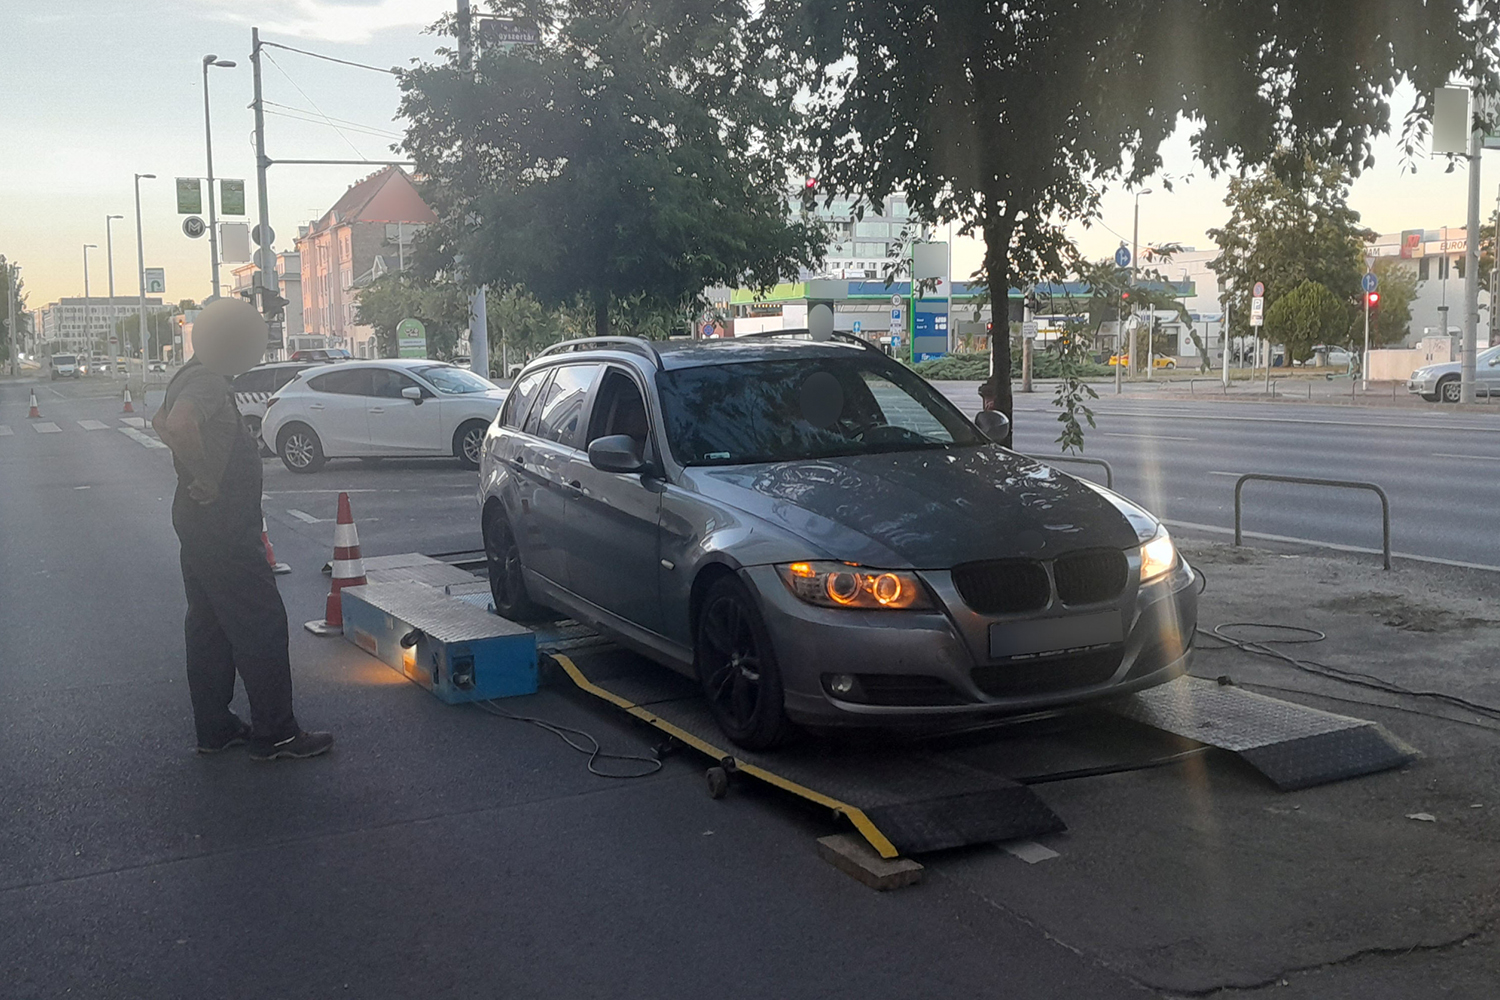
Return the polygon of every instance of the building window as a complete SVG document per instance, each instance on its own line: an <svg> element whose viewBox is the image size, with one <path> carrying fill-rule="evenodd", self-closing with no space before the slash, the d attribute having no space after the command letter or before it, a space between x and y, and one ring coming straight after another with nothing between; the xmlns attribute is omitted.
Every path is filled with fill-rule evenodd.
<svg viewBox="0 0 1500 1000"><path fill-rule="evenodd" d="M856 236L873 237L890 237L890 225L887 223L862 221L855 223L854 230Z"/></svg>
<svg viewBox="0 0 1500 1000"><path fill-rule="evenodd" d="M1419 281L1424 282L1430 279L1430 258L1423 256L1418 263L1418 273Z"/></svg>

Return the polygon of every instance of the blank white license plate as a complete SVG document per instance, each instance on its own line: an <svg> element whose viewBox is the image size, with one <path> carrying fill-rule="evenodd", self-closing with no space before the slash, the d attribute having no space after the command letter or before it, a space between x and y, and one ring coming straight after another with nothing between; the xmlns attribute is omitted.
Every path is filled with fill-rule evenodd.
<svg viewBox="0 0 1500 1000"><path fill-rule="evenodd" d="M992 624L989 631L990 656L997 659L1065 653L1120 642L1124 636L1122 618L1119 610L1092 614Z"/></svg>

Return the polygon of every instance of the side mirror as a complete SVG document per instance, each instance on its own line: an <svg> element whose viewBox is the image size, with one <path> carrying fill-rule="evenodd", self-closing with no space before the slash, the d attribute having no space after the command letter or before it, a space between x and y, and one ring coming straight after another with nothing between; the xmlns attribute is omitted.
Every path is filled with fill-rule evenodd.
<svg viewBox="0 0 1500 1000"><path fill-rule="evenodd" d="M975 424L984 435L992 441L1002 443L1009 437L1011 428L1010 420L1002 412L987 410L978 412L974 418Z"/></svg>
<svg viewBox="0 0 1500 1000"><path fill-rule="evenodd" d="M626 474L642 472L646 469L646 465L633 438L627 435L611 435L595 439L588 447L588 457L590 464L601 471Z"/></svg>
<svg viewBox="0 0 1500 1000"><path fill-rule="evenodd" d="M423 394L421 388L417 386L409 386L401 389L401 396L412 401L418 406L422 405L423 399Z"/></svg>

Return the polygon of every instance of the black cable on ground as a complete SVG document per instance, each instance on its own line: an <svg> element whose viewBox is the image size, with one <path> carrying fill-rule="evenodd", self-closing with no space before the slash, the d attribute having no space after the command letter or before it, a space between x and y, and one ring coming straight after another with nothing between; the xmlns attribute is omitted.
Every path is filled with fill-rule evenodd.
<svg viewBox="0 0 1500 1000"><path fill-rule="evenodd" d="M1136 763L1116 765L1105 765L1089 768L1046 773L1038 775L1015 777L1009 779L1023 785L1033 785L1147 770L1167 766L1204 753L1214 748L1208 745L1204 745L1173 754Z"/></svg>
<svg viewBox="0 0 1500 1000"><path fill-rule="evenodd" d="M610 753L604 752L597 739L587 732L539 718L519 715L501 708L492 701L475 701L475 705L482 710L497 717L530 724L554 734L575 750L588 755L587 767L590 772L601 777L618 779L629 779L649 776L661 770L663 762L658 758L635 755ZM647 769L630 773L612 773L596 768L596 762L604 760L631 761L649 765ZM586 740L591 746L575 742L573 735Z"/></svg>

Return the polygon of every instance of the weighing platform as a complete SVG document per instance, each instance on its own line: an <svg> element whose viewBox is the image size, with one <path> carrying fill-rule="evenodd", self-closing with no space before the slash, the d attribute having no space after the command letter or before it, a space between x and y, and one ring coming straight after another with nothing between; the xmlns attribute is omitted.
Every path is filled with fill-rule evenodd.
<svg viewBox="0 0 1500 1000"><path fill-rule="evenodd" d="M745 774L846 817L882 858L1041 835L1065 829L1065 823L1033 790L1049 782L1163 765L1211 747L1234 753L1284 792L1399 767L1415 759L1418 753L1374 722L1315 709L1189 675L1119 700L1076 710L930 738L893 736L807 739L768 754L736 749L723 737L691 680L623 650L579 624L564 621L534 628L536 653L557 666L555 680L622 710L710 758L710 791L721 795L729 774ZM430 599L464 608L455 621L472 620L473 611L492 612L486 587L463 569L420 556L395 556L366 562L371 582L407 582L429 592Z"/></svg>

